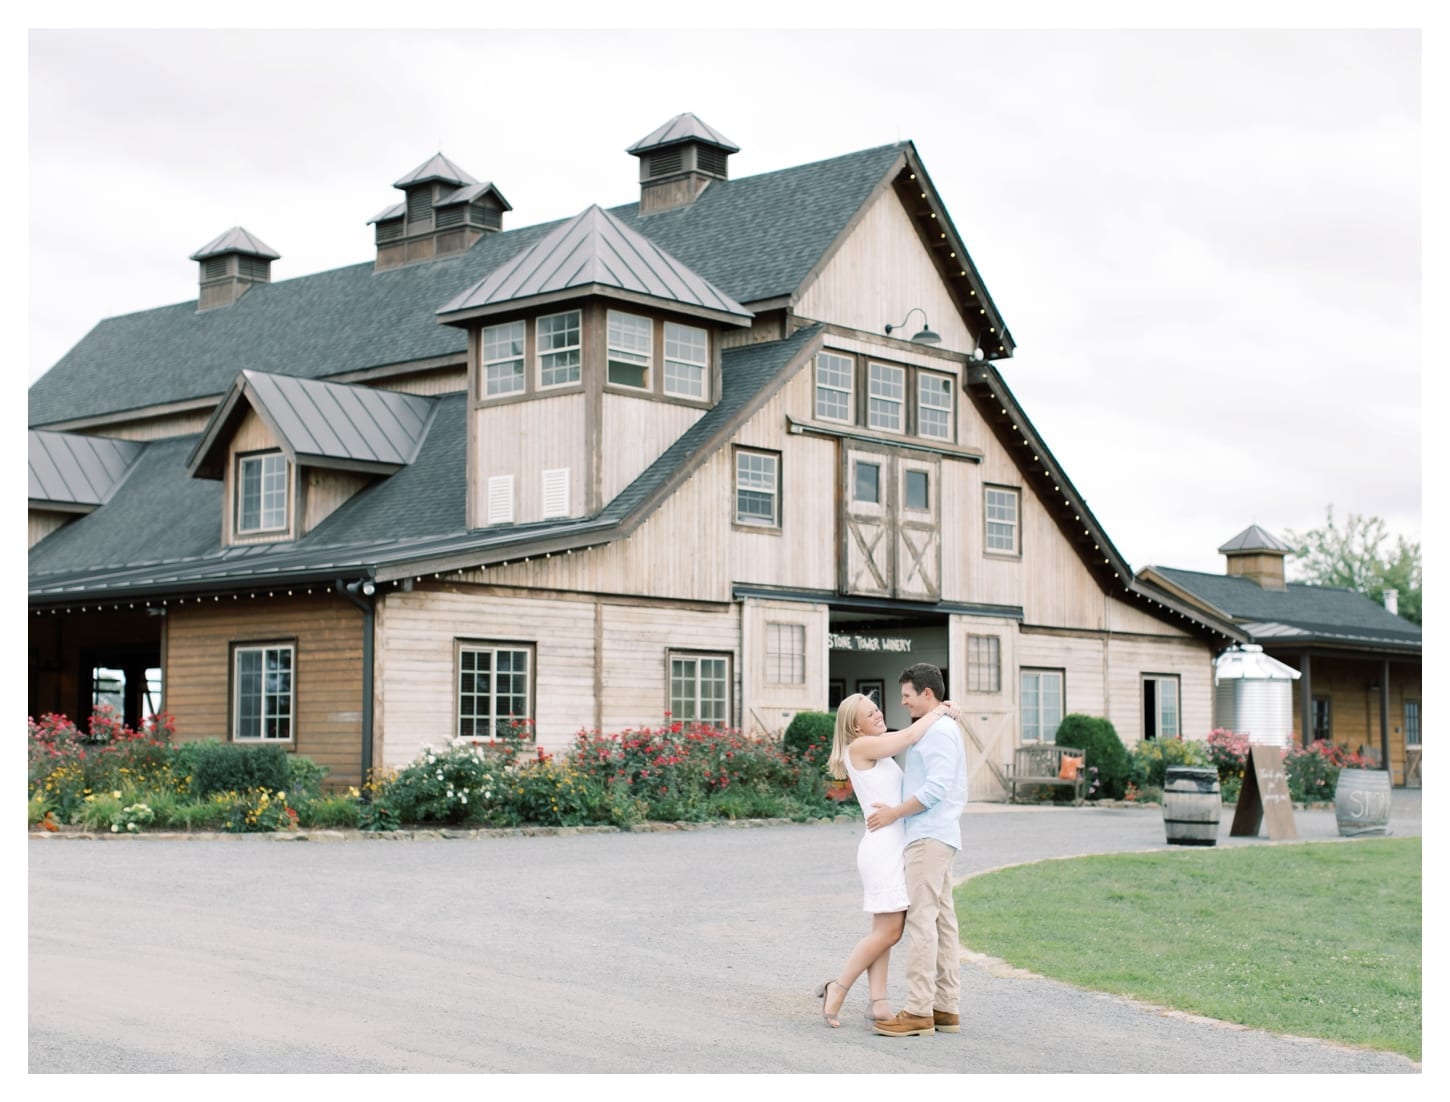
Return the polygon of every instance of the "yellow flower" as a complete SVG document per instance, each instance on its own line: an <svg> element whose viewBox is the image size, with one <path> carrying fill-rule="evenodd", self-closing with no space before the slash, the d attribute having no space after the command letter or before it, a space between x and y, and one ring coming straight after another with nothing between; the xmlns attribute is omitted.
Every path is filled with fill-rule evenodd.
<svg viewBox="0 0 1450 1102"><path fill-rule="evenodd" d="M119 790L114 790L112 793L113 798L119 799L122 794Z"/></svg>

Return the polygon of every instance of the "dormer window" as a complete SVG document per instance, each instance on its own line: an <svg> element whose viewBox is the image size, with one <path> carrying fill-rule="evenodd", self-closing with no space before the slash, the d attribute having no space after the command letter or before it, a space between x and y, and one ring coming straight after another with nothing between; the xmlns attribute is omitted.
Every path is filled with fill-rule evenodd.
<svg viewBox="0 0 1450 1102"><path fill-rule="evenodd" d="M237 495L237 534L244 535L285 530L288 524L288 463L282 452L269 452L261 454L241 456L238 460Z"/></svg>
<svg viewBox="0 0 1450 1102"><path fill-rule="evenodd" d="M541 317L536 322L536 334L540 389L579 383L581 375L581 311L575 310L564 313Z"/></svg>
<svg viewBox="0 0 1450 1102"><path fill-rule="evenodd" d="M653 340L653 327L650 318L609 310L608 315L608 381L614 384L644 389L649 386L648 369L652 360Z"/></svg>
<svg viewBox="0 0 1450 1102"><path fill-rule="evenodd" d="M489 397L523 392L525 388L524 365L525 322L519 321L484 328L482 356L485 395Z"/></svg>
<svg viewBox="0 0 1450 1102"><path fill-rule="evenodd" d="M708 365L708 337L705 329L669 322L664 323L665 360L664 365L664 389L667 394L691 398L702 398L706 396L706 373Z"/></svg>

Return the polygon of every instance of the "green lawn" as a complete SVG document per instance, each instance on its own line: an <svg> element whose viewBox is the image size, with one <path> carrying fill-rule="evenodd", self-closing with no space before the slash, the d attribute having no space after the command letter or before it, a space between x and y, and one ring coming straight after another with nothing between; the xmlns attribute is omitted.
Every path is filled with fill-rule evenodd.
<svg viewBox="0 0 1450 1102"><path fill-rule="evenodd" d="M1261 1029L1393 1051L1421 1059L1421 840L1382 838L1335 844L1191 849L1041 862L977 876L955 890L962 940L967 947L1055 979Z"/></svg>

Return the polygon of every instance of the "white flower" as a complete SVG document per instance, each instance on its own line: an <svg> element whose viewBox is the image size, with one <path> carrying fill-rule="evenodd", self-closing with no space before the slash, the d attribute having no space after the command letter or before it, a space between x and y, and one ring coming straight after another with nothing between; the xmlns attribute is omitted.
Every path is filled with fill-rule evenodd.
<svg viewBox="0 0 1450 1102"><path fill-rule="evenodd" d="M116 824L112 824L111 828L111 832L119 832L119 826Z"/></svg>
<svg viewBox="0 0 1450 1102"><path fill-rule="evenodd" d="M444 775L443 771L439 770L436 774L437 779L442 780L444 779Z"/></svg>
<svg viewBox="0 0 1450 1102"><path fill-rule="evenodd" d="M468 801L466 795L460 795L461 803L466 804Z"/></svg>

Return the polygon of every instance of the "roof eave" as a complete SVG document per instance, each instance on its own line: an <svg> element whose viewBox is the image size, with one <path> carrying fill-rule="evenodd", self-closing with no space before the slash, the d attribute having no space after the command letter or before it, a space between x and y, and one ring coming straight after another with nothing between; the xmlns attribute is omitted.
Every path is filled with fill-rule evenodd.
<svg viewBox="0 0 1450 1102"><path fill-rule="evenodd" d="M754 313L739 314L730 311L630 291L605 284L592 283L536 295L530 295L449 311L437 310L437 321L443 325L466 326L473 321L591 297L604 297L631 304L689 315L718 323L741 327L748 327L754 319Z"/></svg>

